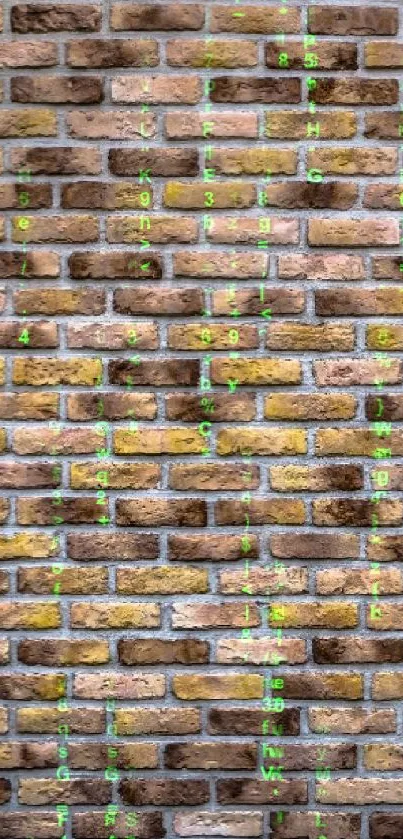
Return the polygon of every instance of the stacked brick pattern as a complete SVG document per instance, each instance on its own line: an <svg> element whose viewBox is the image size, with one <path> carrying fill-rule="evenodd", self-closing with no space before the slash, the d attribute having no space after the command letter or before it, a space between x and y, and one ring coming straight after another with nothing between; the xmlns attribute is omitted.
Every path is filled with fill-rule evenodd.
<svg viewBox="0 0 403 839"><path fill-rule="evenodd" d="M4 3L0 55L2 67L1 291L0 488L0 631L0 839L239 837L289 839L401 839L403 832L402 664L403 660L403 392L403 296L400 227L403 194L399 76L403 61L399 3L312 5L282 2L105 2Z"/></svg>

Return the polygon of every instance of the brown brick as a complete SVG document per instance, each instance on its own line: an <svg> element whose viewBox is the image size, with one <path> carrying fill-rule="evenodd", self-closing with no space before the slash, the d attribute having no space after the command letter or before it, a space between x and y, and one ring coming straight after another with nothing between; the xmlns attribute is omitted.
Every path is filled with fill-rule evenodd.
<svg viewBox="0 0 403 839"><path fill-rule="evenodd" d="M19 783L18 797L21 804L28 804L35 805L65 803L69 805L78 804L106 804L111 801L112 791L112 783L102 779L93 780L86 778L59 781L52 778L34 778L26 779L22 778Z"/></svg>
<svg viewBox="0 0 403 839"><path fill-rule="evenodd" d="M323 183L310 183L303 181L290 181L284 183L269 185L266 190L268 205L288 209L319 208L330 208L338 210L344 210L353 207L356 203L358 195L358 188L353 182L341 183L336 181ZM316 155L320 157L320 151Z"/></svg>
<svg viewBox="0 0 403 839"><path fill-rule="evenodd" d="M108 503L98 507L96 497L90 498L68 498L62 499L62 504L55 504L52 497L48 498L20 497L17 504L17 518L18 524L27 525L33 525L37 524L46 525L55 524L54 518L63 518L63 521L73 524L83 524L88 523L95 524L101 516L108 514Z"/></svg>
<svg viewBox="0 0 403 839"><path fill-rule="evenodd" d="M1 460L0 465L0 486L3 488L33 488L56 487L60 485L60 470L55 469L56 463L27 463Z"/></svg>
<svg viewBox="0 0 403 839"><path fill-rule="evenodd" d="M215 5L212 10L210 32L226 32L268 34L274 34L280 31L291 33L299 32L300 22L300 10L294 7L287 9L287 15L282 15L279 8L274 5L266 8L261 5L253 5L239 6L240 15L234 16L231 8L226 5Z"/></svg>
<svg viewBox="0 0 403 839"><path fill-rule="evenodd" d="M139 362L123 361L109 361L109 380L111 384L127 385L128 379L132 385L149 385L163 387L176 385L183 386L197 386L200 370L200 364L198 359L182 359L169 358L157 361L146 359Z"/></svg>
<svg viewBox="0 0 403 839"><path fill-rule="evenodd" d="M19 33L36 32L47 32L79 30L96 31L100 29L101 21L101 9L99 5L93 4L47 4L31 3L14 5L11 10L11 20L12 30Z"/></svg>
<svg viewBox="0 0 403 839"><path fill-rule="evenodd" d="M212 277L244 279L255 277L260 277L267 267L267 256L258 254L254 255L247 255L236 251L232 257L225 251L209 251L207 256L204 252L177 251L174 256L174 268L175 276L182 277L208 278Z"/></svg>
<svg viewBox="0 0 403 839"><path fill-rule="evenodd" d="M125 665L181 664L183 665L204 664L209 662L209 645L204 641L189 639L167 640L137 639L123 639L118 642L118 649L119 661Z"/></svg>
<svg viewBox="0 0 403 839"><path fill-rule="evenodd" d="M199 174L198 157L198 152L196 148L183 147L179 148L164 148L161 152L159 148L139 149L128 149L119 147L109 150L109 167L112 174L117 175L130 175L138 177L142 171L149 170L149 177L160 177L193 176Z"/></svg>
<svg viewBox="0 0 403 839"><path fill-rule="evenodd" d="M126 288L117 289L114 293L114 310L122 314L129 314L154 316L159 315L200 315L203 307L203 293L201 289L188 287L158 287L158 296L152 286L136 286L136 289Z"/></svg>
<svg viewBox="0 0 403 839"><path fill-rule="evenodd" d="M370 499L351 499L329 498L327 499L313 500L313 523L319 526L371 526L372 522L373 506ZM400 526L403 521L403 503L397 500L380 501L376 508L380 526Z"/></svg>
<svg viewBox="0 0 403 839"><path fill-rule="evenodd" d="M106 815L100 811L94 811L92 812L76 812L72 816L74 835L77 839L88 839L88 837L100 839L108 839L110 832L110 826L105 825ZM165 829L163 825L163 813L156 811L149 811L136 814L136 833L140 839L162 839L165 835ZM114 825L113 829L116 839L124 839L127 834L128 825L125 811L118 811L114 820ZM138 744L136 744L135 748L138 753ZM136 759L133 764L136 765ZM145 766L142 768L149 768Z"/></svg>
<svg viewBox="0 0 403 839"><path fill-rule="evenodd" d="M63 185L61 193L61 203L63 207L69 209L82 208L111 209L141 208L143 201L148 201L152 207L152 191L148 189L144 190L141 186L128 183L110 184L98 182L93 184L86 181L78 181L73 184Z"/></svg>
<svg viewBox="0 0 403 839"><path fill-rule="evenodd" d="M44 278L51 279L59 276L59 255L48 251L34 251L30 250L26 255L27 264L24 276L27 278ZM0 255L0 278L20 277L23 264L20 251L2 251Z"/></svg>
<svg viewBox="0 0 403 839"><path fill-rule="evenodd" d="M217 799L220 804L265 804L272 803L302 804L307 802L307 781L296 779L291 780L283 779L278 789L275 781L270 783L265 780L256 780L249 778L234 778L234 779L217 780Z"/></svg>
<svg viewBox="0 0 403 839"><path fill-rule="evenodd" d="M266 717L272 722L278 722L283 728L284 736L293 736L299 734L299 710L295 708L287 708L282 711L273 713L263 710L259 707L249 705L247 707L225 706L213 706L208 713L208 730L210 734L217 734L221 735L230 734L244 735L248 734L261 735L263 721Z"/></svg>
<svg viewBox="0 0 403 839"><path fill-rule="evenodd" d="M343 289L343 296L331 289L319 289L315 292L316 310L317 315L322 316L355 314L355 316L366 315L400 315L403 310L403 298L398 287L390 286L381 288L367 289L347 288Z"/></svg>
<svg viewBox="0 0 403 839"><path fill-rule="evenodd" d="M335 638L313 638L313 655L316 662L325 664L382 662L401 662L403 654L403 645L401 639L397 638L371 639L361 638L357 639L352 636L339 636Z"/></svg>
<svg viewBox="0 0 403 839"><path fill-rule="evenodd" d="M139 526L143 527L152 526L180 526L191 527L204 526L207 520L206 503L203 499L172 499L168 501L163 499L155 500L147 498L139 498L134 501L117 500L116 518L118 526Z"/></svg>
<svg viewBox="0 0 403 839"><path fill-rule="evenodd" d="M150 350L157 349L159 344L157 327L155 323L146 323L140 322L135 324L123 322L115 322L107 326L96 322L83 325L74 325L68 326L67 333L68 348L86 348L118 350L123 349L127 350L135 345L137 351L141 349Z"/></svg>
<svg viewBox="0 0 403 839"><path fill-rule="evenodd" d="M44 594L54 594L55 583L59 583L58 592L65 594L106 594L108 590L108 582L107 569L102 567L78 568L65 567L54 571L50 568L38 566L34 568L18 568L18 591L25 593Z"/></svg>
<svg viewBox="0 0 403 839"><path fill-rule="evenodd" d="M169 560L174 561L235 561L245 557L256 558L258 554L256 535L250 534L248 550L244 548L241 536L236 536L212 534L206 535L201 533L196 535L172 535L168 537L168 544Z"/></svg>
<svg viewBox="0 0 403 839"><path fill-rule="evenodd" d="M158 46L156 42L151 40L123 39L87 39L67 41L67 53L66 62L70 67L88 68L101 67L105 68L114 67L131 67L156 66L158 62Z"/></svg>
<svg viewBox="0 0 403 839"><path fill-rule="evenodd" d="M120 561L131 560L143 560L156 559L158 555L158 536L151 534L108 533L100 532L67 533L67 548L69 558L80 561L116 559Z"/></svg>
<svg viewBox="0 0 403 839"><path fill-rule="evenodd" d="M65 676L61 674L27 674L15 673L0 676L0 695L3 699L26 700L56 700L65 695L66 687L65 680Z"/></svg>
<svg viewBox="0 0 403 839"><path fill-rule="evenodd" d="M303 290L292 288L269 287L262 285L264 289L254 288L236 289L232 297L228 290L221 289L212 291L213 315L230 315L235 310L244 315L260 315L264 312L276 314L291 314L303 312L305 305L305 295Z"/></svg>
<svg viewBox="0 0 403 839"><path fill-rule="evenodd" d="M273 490L285 492L321 492L329 490L349 491L353 489L363 489L364 483L362 467L345 463L334 466L303 466L295 465L270 467L270 485Z"/></svg>
<svg viewBox="0 0 403 839"><path fill-rule="evenodd" d="M357 45L350 43L341 43L335 40L323 40L314 44L312 50L317 57L317 66L319 70L349 70L357 68ZM287 39L287 62L284 68L279 57L284 51L284 45L270 42L266 45L265 58L266 65L270 68L277 69L281 67L282 69L301 70L306 69L307 61L305 57L307 50L303 41ZM310 12L313 7L309 7Z"/></svg>
<svg viewBox="0 0 403 839"><path fill-rule="evenodd" d="M308 17L309 21L308 30L313 33L329 35L392 35L397 33L398 23L398 10L394 8L384 8L377 6L354 6L342 5L336 6L314 5L309 8Z"/></svg>
<svg viewBox="0 0 403 839"><path fill-rule="evenodd" d="M169 488L180 490L200 490L204 491L229 490L256 489L260 484L258 467L254 465L248 469L242 462L236 463L225 463L205 462L201 464L178 464L170 466L169 475Z"/></svg>
<svg viewBox="0 0 403 839"><path fill-rule="evenodd" d="M29 202L30 209L43 208L50 207L52 203L52 190L50 186L45 184L40 184L26 185L23 189L20 185L6 184L0 187L0 209L4 210L11 209L20 208L22 201ZM21 268L21 254L19 254L20 258L20 270Z"/></svg>
<svg viewBox="0 0 403 839"><path fill-rule="evenodd" d="M169 769L204 769L209 770L214 769L237 770L257 770L257 745L248 743L210 742L180 742L166 745L164 751L164 766Z"/></svg>
<svg viewBox="0 0 403 839"><path fill-rule="evenodd" d="M107 641L97 640L52 640L47 638L45 641L36 639L21 641L18 646L18 660L28 665L51 666L64 666L85 665L106 664L109 660L109 646ZM29 571L24 569L25 573Z"/></svg>
<svg viewBox="0 0 403 839"><path fill-rule="evenodd" d="M207 780L185 779L177 780L169 778L147 779L140 779L134 780L122 780L119 786L119 793L124 803L133 806L148 804L160 806L196 805L206 803L209 799L209 785Z"/></svg>
<svg viewBox="0 0 403 839"><path fill-rule="evenodd" d="M79 104L100 103L103 98L103 91L102 80L96 76L70 76L19 76L11 79L11 101L25 103L40 103L45 102L59 104L70 103Z"/></svg>
<svg viewBox="0 0 403 839"><path fill-rule="evenodd" d="M144 4L132 3L113 3L111 11L110 23L112 29L119 30L198 30L202 28L204 21L204 5L191 3L184 8L181 3L164 3L156 8L151 4Z"/></svg>
<svg viewBox="0 0 403 839"><path fill-rule="evenodd" d="M270 535L270 549L273 556L281 558L294 559L357 559L359 555L359 538L353 534L325 532L320 533L298 532L297 534L281 533Z"/></svg>
<svg viewBox="0 0 403 839"><path fill-rule="evenodd" d="M297 839L303 830L307 839L316 839L318 829L326 830L327 839L340 839L347 835L352 839L359 839L361 828L361 813L340 813L327 810L322 812L292 811L285 811L279 819L276 813L272 813L270 817L270 823L273 839Z"/></svg>
<svg viewBox="0 0 403 839"><path fill-rule="evenodd" d="M76 215L78 216L27 216L29 223L27 230L20 229L19 224L21 217L17 216L12 219L13 230L12 239L16 242L30 241L35 242L89 242L98 240L99 226L98 219L94 216Z"/></svg>
<svg viewBox="0 0 403 839"><path fill-rule="evenodd" d="M399 839L399 833L402 829L402 815L399 811L393 812L375 812L370 815L370 833L371 839Z"/></svg>
<svg viewBox="0 0 403 839"><path fill-rule="evenodd" d="M391 139L398 139L400 135L401 115L399 111L379 111L375 112L368 112L365 116L365 122L364 137L377 138L384 140Z"/></svg>
<svg viewBox="0 0 403 839"><path fill-rule="evenodd" d="M101 170L101 155L98 150L88 147L58 147L43 148L33 147L20 147L11 150L11 166L13 172L26 165L34 174L59 175L57 176L68 175L85 174L92 175L99 174ZM40 113L36 109L35 114Z"/></svg>
<svg viewBox="0 0 403 839"><path fill-rule="evenodd" d="M248 513L251 524L260 526L266 524L287 524L292 525L303 524L305 521L305 507L302 501L291 499L279 499L275 498L257 498L253 499L248 507ZM245 520L245 506L242 502L222 500L215 503L215 515L216 523L220 525L242 525Z"/></svg>
<svg viewBox="0 0 403 839"><path fill-rule="evenodd" d="M261 102L266 104L275 103L281 104L288 103L293 104L299 102L301 98L300 82L299 78L283 78L279 79L273 78L242 76L222 76L214 78L214 87L210 93L210 101L217 103L252 103Z"/></svg>
<svg viewBox="0 0 403 839"><path fill-rule="evenodd" d="M255 394L248 392L231 395L231 402L224 393L216 392L212 402L206 398L195 396L185 391L181 392L170 393L165 396L165 410L167 419L191 422L207 420L214 422L228 421L247 422L253 419L256 415Z"/></svg>
<svg viewBox="0 0 403 839"><path fill-rule="evenodd" d="M157 413L155 394L149 393L114 393L101 391L92 393L81 393L69 394L67 398L67 416L71 421L99 420L102 416L103 421L125 419L129 420L133 417L140 419L154 419Z"/></svg>

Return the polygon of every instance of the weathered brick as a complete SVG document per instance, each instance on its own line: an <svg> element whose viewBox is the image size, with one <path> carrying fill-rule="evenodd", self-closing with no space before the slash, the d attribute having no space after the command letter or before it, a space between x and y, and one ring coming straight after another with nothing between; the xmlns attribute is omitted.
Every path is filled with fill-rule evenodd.
<svg viewBox="0 0 403 839"><path fill-rule="evenodd" d="M308 240L310 245L315 246L359 247L366 246L386 246L397 245L399 240L398 223L392 219L357 219L353 220L329 219L309 219L308 224Z"/></svg>
<svg viewBox="0 0 403 839"><path fill-rule="evenodd" d="M288 109L280 110L266 111L265 116L265 123L266 135L272 139L283 139L287 141L306 139L309 131L316 132L316 122L309 111ZM318 139L330 140L337 139L347 139L355 136L357 129L357 119L354 111L337 111L337 120L334 119L334 111L320 111L319 133ZM317 135L314 132L315 140Z"/></svg>
<svg viewBox="0 0 403 839"><path fill-rule="evenodd" d="M164 148L162 152L159 148L137 149L128 149L120 147L109 149L109 167L112 174L117 175L133 175L139 177L141 172L149 170L149 177L193 176L199 174L198 159L198 152L196 148L183 147L179 148Z"/></svg>
<svg viewBox="0 0 403 839"><path fill-rule="evenodd" d="M133 640L123 639L118 642L118 649L119 659L122 664L128 665L179 664L190 665L207 663L209 659L209 648L207 642L190 639L166 640L139 639Z"/></svg>
<svg viewBox="0 0 403 839"><path fill-rule="evenodd" d="M66 120L69 132L73 138L93 140L104 138L114 140L145 138L154 136L156 131L155 117L151 114L143 114L139 112L128 113L127 111L101 111L97 113L92 111L72 111L67 114Z"/></svg>
<svg viewBox="0 0 403 839"><path fill-rule="evenodd" d="M336 6L314 5L309 8L308 22L308 28L311 33L333 35L366 35L370 34L381 35L391 35L396 34L398 25L398 10L392 7L384 8L377 6L363 6L359 7L342 5Z"/></svg>
<svg viewBox="0 0 403 839"><path fill-rule="evenodd" d="M159 708L150 706L142 708L136 706L136 708L117 709L115 716L118 735L139 735L155 734L171 736L197 733L201 729L199 708L188 707L165 707Z"/></svg>
<svg viewBox="0 0 403 839"><path fill-rule="evenodd" d="M11 10L11 20L12 30L19 33L36 32L47 32L79 30L96 31L100 29L101 21L101 7L97 4L47 4L32 3L14 5Z"/></svg>
<svg viewBox="0 0 403 839"><path fill-rule="evenodd" d="M21 147L12 149L10 154L12 171L16 171L20 168L25 167L29 168L33 174L60 175L82 174L95 175L101 173L101 155L98 150L88 147L65 147L59 146L42 148L34 147ZM38 115L40 111L36 110L34 114Z"/></svg>
<svg viewBox="0 0 403 839"><path fill-rule="evenodd" d="M371 734L390 733L396 731L396 714L394 710L386 708L371 710L361 707L350 707L336 708L316 707L309 710L309 725L311 730L316 733L321 733L324 729L333 734Z"/></svg>
<svg viewBox="0 0 403 839"><path fill-rule="evenodd" d="M196 76L175 76L175 81L173 85L171 77L160 75L150 77L142 76L118 76L113 79L111 87L112 101L120 103L140 103L145 102L151 104L196 104L202 98L202 87L200 79Z"/></svg>
<svg viewBox="0 0 403 839"><path fill-rule="evenodd" d="M202 28L204 21L204 8L202 4L189 4L185 8L179 3L162 3L157 9L151 4L131 3L116 3L112 4L110 23L113 30L171 30L182 29L197 30Z"/></svg>
<svg viewBox="0 0 403 839"><path fill-rule="evenodd" d="M3 109L0 118L0 137L4 138L23 137L48 136L52 137L57 135L57 129L56 116L50 109L40 108L42 109L27 108L25 109ZM15 155L16 149L11 161L15 162L18 152L21 154L20 149Z"/></svg>
<svg viewBox="0 0 403 839"><path fill-rule="evenodd" d="M216 39L207 42L199 39L173 39L166 42L166 58L169 65L173 66L199 68L222 67L231 69L243 67L255 67L258 63L258 51L257 42L238 39L236 41Z"/></svg>
<svg viewBox="0 0 403 839"><path fill-rule="evenodd" d="M260 5L248 5L239 7L239 15L234 16L231 8L226 5L215 5L212 10L210 32L239 32L265 34L273 34L279 31L290 33L295 33L299 31L300 23L300 10L294 7L287 9L286 19L282 15L279 8L275 6L267 7Z"/></svg>
<svg viewBox="0 0 403 839"><path fill-rule="evenodd" d="M158 46L156 42L148 39L141 40L133 39L87 39L68 41L67 46L66 62L70 67L89 68L100 67L104 68L125 66L130 67L156 66L158 62Z"/></svg>
<svg viewBox="0 0 403 839"><path fill-rule="evenodd" d="M217 799L220 804L259 804L277 803L302 804L307 802L307 781L296 779L291 780L283 779L279 789L274 781L270 783L265 780L253 780L249 778L217 780Z"/></svg>
<svg viewBox="0 0 403 839"><path fill-rule="evenodd" d="M398 79L376 78L378 79L346 77L342 78L322 78L317 80L315 89L310 91L310 99L318 104L349 105L375 105L396 104L398 100Z"/></svg>
<svg viewBox="0 0 403 839"><path fill-rule="evenodd" d="M323 40L314 44L315 61L319 70L349 70L357 68L357 45L350 43L341 43L335 40ZM266 45L265 58L266 65L270 68L295 69L301 70L309 66L310 58L306 59L307 48L302 41L288 39L287 43L286 62L284 68L284 60L278 57L284 52L283 45L271 42ZM313 7L308 7L311 13Z"/></svg>
<svg viewBox="0 0 403 839"><path fill-rule="evenodd" d="M75 675L73 692L75 697L89 699L102 699L108 697L114 697L118 699L135 699L160 698L165 695L165 677L161 675L156 675L141 673L137 673L133 675L103 671L101 676L90 674Z"/></svg>

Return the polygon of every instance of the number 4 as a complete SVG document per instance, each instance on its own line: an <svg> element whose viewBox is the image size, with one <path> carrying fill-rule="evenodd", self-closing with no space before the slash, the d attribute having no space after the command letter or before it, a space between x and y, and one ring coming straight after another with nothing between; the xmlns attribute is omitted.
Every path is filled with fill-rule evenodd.
<svg viewBox="0 0 403 839"><path fill-rule="evenodd" d="M24 344L28 344L30 340L29 333L27 329L23 329L20 336L18 337L18 341Z"/></svg>

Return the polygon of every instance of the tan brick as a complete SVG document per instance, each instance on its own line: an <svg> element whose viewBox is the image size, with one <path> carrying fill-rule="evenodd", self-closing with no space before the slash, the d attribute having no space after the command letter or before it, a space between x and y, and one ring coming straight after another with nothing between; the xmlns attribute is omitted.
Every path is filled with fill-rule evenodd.
<svg viewBox="0 0 403 839"><path fill-rule="evenodd" d="M173 104L195 104L199 102L202 96L202 85L199 76L165 76L160 74L155 76L117 76L113 78L111 87L112 101L123 103Z"/></svg>
<svg viewBox="0 0 403 839"><path fill-rule="evenodd" d="M280 8L275 6L267 7L260 5L248 5L236 7L240 15L234 17L231 8L226 5L215 5L212 10L210 32L217 32L253 33L262 34L274 34L280 31L288 33L298 33L300 26L300 10L296 8L289 8L287 16L280 14Z"/></svg>
<svg viewBox="0 0 403 839"><path fill-rule="evenodd" d="M258 62L257 42L239 39L235 41L219 39L205 41L198 39L173 39L166 42L166 59L168 64L172 66L200 68L223 67L232 69L242 67L255 67Z"/></svg>

